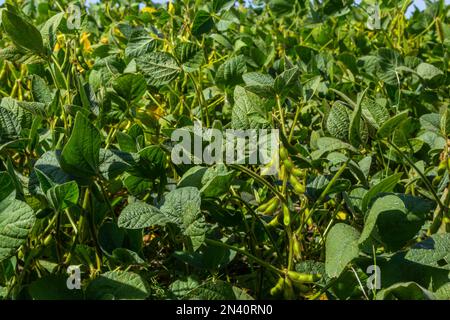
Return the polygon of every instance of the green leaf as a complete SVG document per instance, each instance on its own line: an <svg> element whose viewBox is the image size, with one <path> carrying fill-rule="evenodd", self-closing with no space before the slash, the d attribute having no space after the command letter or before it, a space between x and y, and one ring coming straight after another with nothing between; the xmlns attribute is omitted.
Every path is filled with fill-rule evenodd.
<svg viewBox="0 0 450 320"><path fill-rule="evenodd" d="M172 218L173 220L178 221L184 235L189 236L192 242L192 245L194 250L198 249L203 242L205 237L206 229L205 219L200 209L201 201L200 193L197 188L191 187L186 187L172 191L166 195L164 205L161 207L161 211Z"/></svg>
<svg viewBox="0 0 450 320"><path fill-rule="evenodd" d="M414 282L408 282L404 283L398 283L393 285L388 288L382 290L377 293L376 298L378 300L435 300L436 298L434 294Z"/></svg>
<svg viewBox="0 0 450 320"><path fill-rule="evenodd" d="M359 104L358 102L356 109L354 110L350 121L349 134L348 138L350 143L355 147L359 147L360 143L361 145L363 141L361 130L362 132L361 127L366 125L362 119L361 120L361 115L362 111L360 102Z"/></svg>
<svg viewBox="0 0 450 320"><path fill-rule="evenodd" d="M47 197L55 210L58 211L64 210L70 207L77 205L79 196L79 191L77 183L75 181L71 181L66 183L54 186L47 190Z"/></svg>
<svg viewBox="0 0 450 320"><path fill-rule="evenodd" d="M15 189L14 184L12 180L7 172L2 171L1 173L0 171L0 201L2 201L12 193Z"/></svg>
<svg viewBox="0 0 450 320"><path fill-rule="evenodd" d="M123 74L114 80L113 87L117 94L130 104L138 100L145 94L147 86L145 79L142 75L138 74Z"/></svg>
<svg viewBox="0 0 450 320"><path fill-rule="evenodd" d="M397 250L401 248L416 235L424 223L426 214L433 208L426 202L418 198L411 196L386 195L377 199L372 206L367 216L363 230L359 242L362 246L367 246L369 238L375 239L383 244L388 250L393 251Z"/></svg>
<svg viewBox="0 0 450 320"><path fill-rule="evenodd" d="M68 276L64 275L54 275L52 274L38 279L31 283L28 289L29 294L33 300L79 300L83 299L83 294L82 290L72 290L68 289L67 284L67 280Z"/></svg>
<svg viewBox="0 0 450 320"><path fill-rule="evenodd" d="M42 172L51 182L46 185L62 184L68 181L72 180L72 177L61 169L59 162L60 156L60 151L47 151L35 163L33 172L31 173L28 185L28 190L29 188L31 194L45 194L47 190L43 190L40 186L40 180L37 175L36 169ZM51 186L47 187L50 188Z"/></svg>
<svg viewBox="0 0 450 320"><path fill-rule="evenodd" d="M115 178L127 170L131 169L134 164L135 166L135 160L131 154L122 151L110 149L105 149L101 148L99 154L99 160L100 162L99 167L99 171L102 176L107 180L111 180Z"/></svg>
<svg viewBox="0 0 450 320"><path fill-rule="evenodd" d="M233 57L224 62L218 69L215 78L216 84L219 84L227 86L232 86L237 84L242 83L242 76L247 70L246 62L243 55L238 55L240 56Z"/></svg>
<svg viewBox="0 0 450 320"><path fill-rule="evenodd" d="M14 194L12 194L0 202L0 261L2 261L15 253L23 243L25 243L28 236L35 222L35 216L33 211L29 205L22 201L14 199Z"/></svg>
<svg viewBox="0 0 450 320"><path fill-rule="evenodd" d="M391 135L394 131L402 122L408 118L408 114L409 110L405 110L391 118L387 121L378 129L377 134L378 138L385 138Z"/></svg>
<svg viewBox="0 0 450 320"><path fill-rule="evenodd" d="M358 240L361 234L356 229L348 225L339 222L338 224L334 225L327 236L325 246L325 255L326 259L325 266L325 270L327 275L332 278L339 277L349 263L359 256Z"/></svg>
<svg viewBox="0 0 450 320"><path fill-rule="evenodd" d="M19 138L23 128L31 128L32 118L32 114L28 111L20 107L18 101L9 97L6 97L1 100L0 109L0 142L10 141Z"/></svg>
<svg viewBox="0 0 450 320"><path fill-rule="evenodd" d="M423 241L414 245L405 255L405 259L416 263L438 268L444 268L450 270L450 233L444 233L442 234L435 234Z"/></svg>
<svg viewBox="0 0 450 320"><path fill-rule="evenodd" d="M193 72L199 69L201 65L202 65L204 61L204 57L203 50L199 46L194 43L190 42L183 42L176 45L175 50L175 56L186 72Z"/></svg>
<svg viewBox="0 0 450 320"><path fill-rule="evenodd" d="M48 45L50 50L53 51L54 48L56 44L57 38L57 32L63 20L65 20L64 16L65 12L59 12L51 17L44 23L40 29L40 32L42 36L44 44Z"/></svg>
<svg viewBox="0 0 450 320"><path fill-rule="evenodd" d="M398 173L390 176L382 180L376 185L371 188L370 189L365 195L363 198L361 205L363 212L365 212L368 208L370 204L370 202L374 200L376 196L382 193L392 192L397 183L399 182L403 174L402 173Z"/></svg>
<svg viewBox="0 0 450 320"><path fill-rule="evenodd" d="M197 287L196 289L192 290L185 296L183 298L191 300L241 300L252 300L251 296L250 296L244 292L239 288L235 287L228 283L220 280L213 281L207 282Z"/></svg>
<svg viewBox="0 0 450 320"><path fill-rule="evenodd" d="M191 31L193 35L198 37L205 33L209 32L212 28L213 28L214 24L212 17L208 12L203 10L199 10L196 14L192 25Z"/></svg>
<svg viewBox="0 0 450 320"><path fill-rule="evenodd" d="M388 48L380 48L378 50L377 61L378 65L377 71L377 75L379 79L385 82L390 85L394 86L399 85L399 72L398 67L402 66L402 60L398 52Z"/></svg>
<svg viewBox="0 0 450 320"><path fill-rule="evenodd" d="M103 251L109 255L111 255L114 249L123 247L126 234L126 230L119 227L116 223L108 221L103 222L98 231L98 242L100 247Z"/></svg>
<svg viewBox="0 0 450 320"><path fill-rule="evenodd" d="M53 98L51 91L45 80L40 77L37 75L33 75L31 79L32 89L32 93L35 101L40 102L47 104L49 104L52 102Z"/></svg>
<svg viewBox="0 0 450 320"><path fill-rule="evenodd" d="M225 193L229 190L234 174L232 171L228 171L224 165L216 165L218 166L208 168L202 178L202 182L203 186L200 191L204 197L216 197Z"/></svg>
<svg viewBox="0 0 450 320"><path fill-rule="evenodd" d="M5 31L14 43L18 46L29 50L36 54L41 55L45 53L41 34L33 25L12 12L5 10L1 11L1 20L3 27Z"/></svg>
<svg viewBox="0 0 450 320"><path fill-rule="evenodd" d="M252 72L248 73L244 73L242 77L246 85L245 89L258 95L266 97L272 97L275 95L274 90L274 86L275 82L273 78L269 75L264 74L257 72Z"/></svg>
<svg viewBox="0 0 450 320"><path fill-rule="evenodd" d="M154 226L163 226L169 223L176 223L180 220L173 217L162 212L157 208L146 203L141 201L136 201L126 206L122 211L119 217L118 223L119 227L122 227L128 229L139 229Z"/></svg>
<svg viewBox="0 0 450 320"><path fill-rule="evenodd" d="M426 63L422 63L417 66L417 74L422 78L425 80L432 81L436 78L443 76L444 74L442 71L433 65Z"/></svg>
<svg viewBox="0 0 450 320"><path fill-rule="evenodd" d="M173 56L168 53L162 52L153 52L136 58L137 67L141 71L144 76L146 80L148 85L159 87L167 84L174 80L178 75L181 70Z"/></svg>
<svg viewBox="0 0 450 320"><path fill-rule="evenodd" d="M140 275L132 272L122 271L110 271L100 275L90 283L86 290L86 295L87 299L98 300L109 299L120 300L134 300L147 298L149 294L147 287L147 285Z"/></svg>
<svg viewBox="0 0 450 320"><path fill-rule="evenodd" d="M364 117L373 128L379 129L383 124L389 120L389 113L387 109L383 106L379 104L375 101L365 97L362 101L361 105L362 109L362 113Z"/></svg>
<svg viewBox="0 0 450 320"><path fill-rule="evenodd" d="M125 50L125 56L129 61L133 58L137 58L154 51L157 46L157 41L150 37L148 32L144 30L138 30L133 32Z"/></svg>
<svg viewBox="0 0 450 320"><path fill-rule="evenodd" d="M94 176L98 173L99 165L99 156L101 140L99 132L85 116L81 112L77 112L75 119L75 123L70 138L62 150L60 162L62 169L66 172L76 177L84 178Z"/></svg>
<svg viewBox="0 0 450 320"><path fill-rule="evenodd" d="M294 67L285 71L275 78L274 87L275 91L279 94L283 94L289 91L296 83L299 79L299 69L298 67Z"/></svg>
<svg viewBox="0 0 450 320"><path fill-rule="evenodd" d="M174 298L182 299L190 294L190 292L197 288L198 288L199 284L198 281L191 277L187 277L186 279L180 279L173 282L169 287L170 293L176 297Z"/></svg>
<svg viewBox="0 0 450 320"><path fill-rule="evenodd" d="M190 169L183 175L178 184L178 188L187 187L195 187L199 189L203 188L202 187L202 179L205 173L208 169L209 168L199 166L195 166Z"/></svg>
<svg viewBox="0 0 450 320"><path fill-rule="evenodd" d="M350 119L351 111L346 106L339 102L335 102L332 107L328 116L326 124L327 129L333 137L342 140L347 141L349 134L350 123Z"/></svg>
<svg viewBox="0 0 450 320"><path fill-rule="evenodd" d="M349 144L337 139L329 137L322 137L317 140L317 145L320 151L325 152L329 152L343 149L355 152L358 150Z"/></svg>
<svg viewBox="0 0 450 320"><path fill-rule="evenodd" d="M249 92L242 87L236 86L234 91L234 95L235 103L232 112L231 120L231 124L233 129L253 129L264 128L268 127L268 122L265 114L261 107L263 104L262 100L256 95L253 93Z"/></svg>

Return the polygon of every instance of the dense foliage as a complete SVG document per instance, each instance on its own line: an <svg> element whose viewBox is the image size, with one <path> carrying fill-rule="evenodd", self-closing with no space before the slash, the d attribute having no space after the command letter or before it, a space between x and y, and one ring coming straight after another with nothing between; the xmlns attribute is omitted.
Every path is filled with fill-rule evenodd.
<svg viewBox="0 0 450 320"><path fill-rule="evenodd" d="M9 299L450 299L449 131L449 85L450 7L442 0L428 3L427 9L404 16L412 1L381 0L378 11L370 2L277 0L255 1L249 6L242 1L212 0L181 0L162 5L121 0L86 5L62 0L6 1L1 10L0 79L0 298ZM262 175L257 165L176 165L171 159L173 129L191 128L199 120L204 127L222 129L279 128L281 168L277 176ZM68 289L68 266L81 268L81 289Z"/></svg>

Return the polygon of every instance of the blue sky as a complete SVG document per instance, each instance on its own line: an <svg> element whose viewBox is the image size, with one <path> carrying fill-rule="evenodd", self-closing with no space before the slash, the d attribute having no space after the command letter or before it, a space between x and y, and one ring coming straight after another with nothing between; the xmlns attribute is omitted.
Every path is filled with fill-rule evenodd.
<svg viewBox="0 0 450 320"><path fill-rule="evenodd" d="M425 3L424 0L415 0L412 6L410 6L408 11L407 14L407 15L412 14L410 13L414 11L414 6L416 6L420 9L422 9L425 7ZM167 0L152 0L156 3L163 3L167 2ZM98 2L95 0L87 0L87 2ZM450 0L446 0L444 1L448 4L450 4ZM0 5L4 3L4 0L0 0ZM360 3L362 1L360 0L356 0L356 3ZM246 2L251 2L251 0L246 0Z"/></svg>

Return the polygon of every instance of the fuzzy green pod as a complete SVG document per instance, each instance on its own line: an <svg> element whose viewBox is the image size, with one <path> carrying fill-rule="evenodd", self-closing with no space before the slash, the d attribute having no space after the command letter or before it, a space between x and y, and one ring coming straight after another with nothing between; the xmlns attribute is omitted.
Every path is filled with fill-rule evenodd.
<svg viewBox="0 0 450 320"><path fill-rule="evenodd" d="M283 147L281 147L280 150L280 159L283 160L283 161L288 159L289 157L289 155L287 149Z"/></svg>
<svg viewBox="0 0 450 320"><path fill-rule="evenodd" d="M285 226L289 226L291 224L291 220L290 211L287 205L283 204L283 222Z"/></svg>
<svg viewBox="0 0 450 320"><path fill-rule="evenodd" d="M294 167L294 165L291 160L287 159L283 161L284 166L287 172L291 172Z"/></svg>
<svg viewBox="0 0 450 320"><path fill-rule="evenodd" d="M299 195L304 193L306 190L305 186L298 180L295 176L291 175L289 180L292 185L293 188L295 193Z"/></svg>
<svg viewBox="0 0 450 320"><path fill-rule="evenodd" d="M284 278L280 277L276 284L272 289L271 287L270 293L272 296L276 296L282 292L283 291L284 283Z"/></svg>
<svg viewBox="0 0 450 320"><path fill-rule="evenodd" d="M279 199L277 198L273 198L268 206L263 212L264 215L273 215L277 208L278 208L279 204Z"/></svg>
<svg viewBox="0 0 450 320"><path fill-rule="evenodd" d="M287 276L288 274L289 279L290 279L295 282L304 283L313 283L321 279L321 276L318 274L311 274L301 273L294 271L288 271Z"/></svg>

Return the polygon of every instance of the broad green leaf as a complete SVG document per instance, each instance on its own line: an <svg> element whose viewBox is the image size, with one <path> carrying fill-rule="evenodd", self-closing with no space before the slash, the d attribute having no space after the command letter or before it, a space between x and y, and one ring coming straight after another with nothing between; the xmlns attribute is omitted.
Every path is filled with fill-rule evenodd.
<svg viewBox="0 0 450 320"><path fill-rule="evenodd" d="M61 23L65 20L64 16L65 12L59 12L51 17L44 23L40 29L40 32L42 36L44 44L49 46L50 51L51 50L52 52L56 44L57 38L57 33L60 27Z"/></svg>
<svg viewBox="0 0 450 320"><path fill-rule="evenodd" d="M115 223L110 221L103 222L98 231L98 242L100 247L103 251L109 255L111 255L114 250L123 246L126 234L126 231Z"/></svg>
<svg viewBox="0 0 450 320"><path fill-rule="evenodd" d="M46 194L51 204L55 210L59 211L64 210L70 207L77 205L79 196L79 191L77 183L75 181L71 181L66 183L54 186L47 190Z"/></svg>
<svg viewBox="0 0 450 320"><path fill-rule="evenodd" d="M126 152L136 153L138 151L137 148L137 143L135 139L126 133L122 132L117 132L116 138L119 145L121 151Z"/></svg>
<svg viewBox="0 0 450 320"><path fill-rule="evenodd" d="M370 189L365 195L362 201L361 206L364 213L367 210L369 206L371 201L373 201L376 196L382 193L392 192L397 184L400 180L403 174L402 173L398 173L390 176L382 180L377 184L371 188Z"/></svg>
<svg viewBox="0 0 450 320"><path fill-rule="evenodd" d="M234 1L232 0L213 0L212 3L212 7L215 12L217 12L229 9L230 7L234 6Z"/></svg>
<svg viewBox="0 0 450 320"><path fill-rule="evenodd" d="M184 298L190 300L252 300L252 297L244 292L239 288L235 287L228 283L220 280L215 280L202 284L195 289L190 291Z"/></svg>
<svg viewBox="0 0 450 320"><path fill-rule="evenodd" d="M300 71L298 67L294 67L285 71L275 78L274 87L275 91L279 94L282 94L288 92L295 84L299 79L299 71Z"/></svg>
<svg viewBox="0 0 450 320"><path fill-rule="evenodd" d="M213 27L214 25L212 17L208 12L203 10L199 10L196 14L191 28L191 31L193 35L198 37L205 33L209 32Z"/></svg>
<svg viewBox="0 0 450 320"><path fill-rule="evenodd" d="M261 107L263 104L262 100L256 95L253 93L249 92L242 87L236 86L234 93L235 103L232 112L231 120L231 124L233 129L253 129L264 128L268 126L268 122L264 113Z"/></svg>
<svg viewBox="0 0 450 320"><path fill-rule="evenodd" d="M47 151L35 162L34 168L42 172L51 182L51 184L62 184L71 180L72 180L72 177L61 169L59 162L60 156L60 151ZM30 193L35 194L39 193L44 194L48 190L42 190L40 186L40 182L37 175L35 171L33 171L30 176L28 187Z"/></svg>
<svg viewBox="0 0 450 320"><path fill-rule="evenodd" d="M122 211L119 217L118 223L119 227L122 227L128 229L139 229L154 226L163 226L169 223L176 223L180 220L175 218L162 212L157 208L146 203L141 201L137 201L127 205Z"/></svg>
<svg viewBox="0 0 450 320"><path fill-rule="evenodd" d="M137 58L144 55L154 51L157 47L157 43L154 39L150 37L148 32L144 30L137 30L132 34L130 39L125 50L125 54L126 58L130 60L133 58Z"/></svg>
<svg viewBox="0 0 450 320"><path fill-rule="evenodd" d="M112 251L112 258L120 265L146 265L146 262L135 252L128 249L122 248L117 248Z"/></svg>
<svg viewBox="0 0 450 320"><path fill-rule="evenodd" d="M332 227L327 236L325 246L325 270L327 275L332 278L337 277L344 271L348 264L358 257L359 253L358 241L360 234L356 229L348 225L341 223L339 223Z"/></svg>
<svg viewBox="0 0 450 320"><path fill-rule="evenodd" d="M333 103L333 105L328 116L326 124L327 129L333 137L342 140L347 141L349 134L351 110L339 102Z"/></svg>
<svg viewBox="0 0 450 320"><path fill-rule="evenodd" d="M36 168L34 168L34 171L39 181L40 187L44 194L47 194L47 191L55 185L53 182L45 173L40 170Z"/></svg>
<svg viewBox="0 0 450 320"><path fill-rule="evenodd" d="M96 300L112 300L110 299L119 300L127 300L144 299L148 297L149 293L147 287L147 285L141 276L135 273L126 271L109 271L102 274L93 280L86 289L86 298Z"/></svg>
<svg viewBox="0 0 450 320"><path fill-rule="evenodd" d="M117 94L130 104L138 100L143 96L145 92L147 87L146 82L143 76L139 74L124 74L115 79L113 83L113 87Z"/></svg>
<svg viewBox="0 0 450 320"><path fill-rule="evenodd" d="M377 71L377 75L379 79L385 82L390 85L396 86L400 84L400 77L398 67L401 67L403 62L399 53L398 52L388 48L380 48L378 50L377 61L378 65Z"/></svg>
<svg viewBox="0 0 450 320"><path fill-rule="evenodd" d="M417 66L417 74L422 78L425 80L431 81L435 79L444 75L444 73L439 69L433 65L426 63L422 63Z"/></svg>
<svg viewBox="0 0 450 320"><path fill-rule="evenodd" d="M100 133L86 117L80 112L78 112L75 119L75 123L70 137L63 149L61 155L60 163L63 170L68 173L76 177L84 178L93 176L97 174L99 170L99 156L101 140Z"/></svg>
<svg viewBox="0 0 450 320"><path fill-rule="evenodd" d="M421 286L414 282L409 282L403 283L395 284L389 287L378 292L376 296L376 300L435 300L436 298L434 294Z"/></svg>
<svg viewBox="0 0 450 320"><path fill-rule="evenodd" d="M414 237L420 229L424 223L426 214L433 208L426 202L418 198L411 196L386 195L377 199L372 206L367 216L363 230L359 242L362 246L366 245L371 237L380 242L389 250L394 251L399 249Z"/></svg>
<svg viewBox="0 0 450 320"><path fill-rule="evenodd" d="M167 84L174 80L177 77L181 70L176 61L169 53L161 52L153 52L137 57L136 59L137 67L142 73L146 79L148 85L159 87Z"/></svg>
<svg viewBox="0 0 450 320"><path fill-rule="evenodd" d="M12 194L0 202L0 261L2 261L15 253L26 240L35 222L35 216L33 211L29 205L22 201L14 199L14 194Z"/></svg>
<svg viewBox="0 0 450 320"><path fill-rule="evenodd" d="M218 84L228 86L232 86L237 84L242 83L242 76L247 70L245 59L243 55L240 55L235 57L231 58L226 61L218 68L215 79L217 85Z"/></svg>
<svg viewBox="0 0 450 320"><path fill-rule="evenodd" d="M389 120L389 113L386 108L375 101L368 98L364 97L361 104L362 109L362 113L364 117L373 128L379 129L383 124Z"/></svg>
<svg viewBox="0 0 450 320"><path fill-rule="evenodd" d="M423 241L414 245L405 255L405 259L417 263L433 267L440 268L444 268L450 270L450 233L445 233L443 234L435 234Z"/></svg>
<svg viewBox="0 0 450 320"><path fill-rule="evenodd" d="M185 279L181 279L177 280L170 284L169 289L172 295L173 295L178 299L182 299L190 294L190 292L198 288L199 284L197 280L196 280L192 277L188 277Z"/></svg>
<svg viewBox="0 0 450 320"><path fill-rule="evenodd" d="M203 242L205 237L206 229L205 219L201 211L200 204L201 206L201 200L200 193L197 188L191 187L187 187L183 188L180 188L173 191L166 195L164 204L161 208L161 212L169 216L173 220L178 221L184 235L189 236L192 242L193 249L196 250Z"/></svg>
<svg viewBox="0 0 450 320"><path fill-rule="evenodd" d="M440 125L441 118L439 114L437 113L431 113L423 115L422 115L419 119L422 129L430 131L437 133L440 133L441 126Z"/></svg>
<svg viewBox="0 0 450 320"><path fill-rule="evenodd" d="M203 51L199 46L194 43L190 42L183 42L178 44L175 48L175 56L185 71L189 72L193 72L199 69L199 67L203 64L204 60L204 56Z"/></svg>
<svg viewBox="0 0 450 320"><path fill-rule="evenodd" d="M2 201L10 195L15 189L13 182L8 173L8 172L3 171L1 172L0 173L0 201Z"/></svg>
<svg viewBox="0 0 450 320"><path fill-rule="evenodd" d="M28 111L20 107L18 101L9 97L6 97L1 100L0 109L0 142L4 142L12 140L19 138L23 128L30 128L32 123L32 114Z"/></svg>
<svg viewBox="0 0 450 320"><path fill-rule="evenodd" d="M41 33L30 23L17 15L4 9L1 13L1 20L3 27L5 31L14 43L18 46L29 50L36 54L40 55L44 55L45 51L43 44Z"/></svg>
<svg viewBox="0 0 450 320"><path fill-rule="evenodd" d="M202 185L202 179L204 175L208 168L199 166L196 166L190 169L183 175L178 184L178 188L187 187L195 187L199 189L201 189Z"/></svg>
<svg viewBox="0 0 450 320"><path fill-rule="evenodd" d="M148 191L152 186L152 182L148 179L145 178L132 175L129 175L124 178L123 183L126 188L131 194L136 196L143 193Z"/></svg>
<svg viewBox="0 0 450 320"><path fill-rule="evenodd" d="M378 129L377 134L378 138L385 138L391 135L393 132L402 122L408 118L408 114L409 110L406 110L396 115L388 120Z"/></svg>
<svg viewBox="0 0 450 320"><path fill-rule="evenodd" d="M274 86L275 82L273 78L269 75L256 72L251 72L249 73L245 73L242 77L246 85L245 89L258 95L266 97L274 97Z"/></svg>
<svg viewBox="0 0 450 320"><path fill-rule="evenodd" d="M223 194L227 192L231 184L234 174L232 171L228 171L224 165L218 165L214 167L208 168L202 178L202 182L203 186L200 191L204 197L216 197Z"/></svg>
<svg viewBox="0 0 450 320"><path fill-rule="evenodd" d="M83 294L82 290L72 290L68 289L67 284L68 275L49 275L38 279L31 283L28 289L29 294L33 300L79 300L83 299Z"/></svg>
<svg viewBox="0 0 450 320"><path fill-rule="evenodd" d="M101 148L99 154L99 172L105 179L110 180L115 178L124 172L132 167L135 163L135 159L131 154L117 150L109 149L105 149Z"/></svg>
<svg viewBox="0 0 450 320"><path fill-rule="evenodd" d="M328 137L322 137L317 140L317 145L320 151L325 152L329 152L343 149L355 152L357 152L357 151L354 147L349 144L337 139Z"/></svg>
<svg viewBox="0 0 450 320"><path fill-rule="evenodd" d="M46 104L50 104L52 102L53 98L51 91L45 80L37 75L33 75L31 79L32 81L32 93L34 98L37 102L41 102Z"/></svg>

